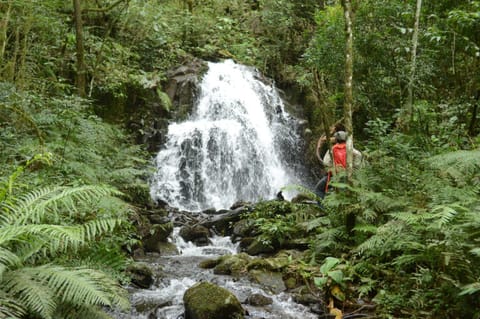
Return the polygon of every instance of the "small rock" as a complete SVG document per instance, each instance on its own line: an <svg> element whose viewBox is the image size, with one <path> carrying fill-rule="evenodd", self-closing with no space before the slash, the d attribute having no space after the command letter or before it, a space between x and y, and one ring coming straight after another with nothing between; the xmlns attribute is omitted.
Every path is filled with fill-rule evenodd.
<svg viewBox="0 0 480 319"><path fill-rule="evenodd" d="M269 305L273 303L273 299L271 298L258 293L254 293L247 298L246 303L247 304L254 306L264 306Z"/></svg>

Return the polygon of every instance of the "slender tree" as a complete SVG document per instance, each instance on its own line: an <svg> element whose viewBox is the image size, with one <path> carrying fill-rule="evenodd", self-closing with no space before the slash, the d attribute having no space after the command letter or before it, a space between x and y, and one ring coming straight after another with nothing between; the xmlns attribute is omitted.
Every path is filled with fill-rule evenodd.
<svg viewBox="0 0 480 319"><path fill-rule="evenodd" d="M354 57L353 48L353 14L352 5L350 0L342 0L342 4L344 11L345 22L346 40L345 56L344 93L345 96L344 101L344 123L348 133L347 144L347 175L348 181L350 181L353 173L353 127L352 123L353 109L353 61Z"/></svg>
<svg viewBox="0 0 480 319"><path fill-rule="evenodd" d="M353 44L353 12L351 0L342 0L342 4L344 12L345 24L346 47L345 50L345 63L344 96L345 94L344 103L344 121L345 127L348 133L346 144L347 144L347 182L349 185L352 181L353 169L353 127L352 123L353 111L353 63L354 59ZM355 215L352 213L348 213L345 220L347 232L352 236L355 225Z"/></svg>
<svg viewBox="0 0 480 319"><path fill-rule="evenodd" d="M79 96L84 97L86 96L86 68L84 60L84 47L83 30L82 11L81 0L73 0L74 10L75 23L76 37L76 63L77 67L76 78L76 83L77 89Z"/></svg>
<svg viewBox="0 0 480 319"><path fill-rule="evenodd" d="M413 89L416 70L416 60L418 43L419 23L421 12L422 4L422 0L416 0L416 8L415 19L412 38L411 60L410 69L409 80L407 88L407 100L405 105L404 116L400 123L403 130L408 131L409 129L409 124L412 120L413 112Z"/></svg>

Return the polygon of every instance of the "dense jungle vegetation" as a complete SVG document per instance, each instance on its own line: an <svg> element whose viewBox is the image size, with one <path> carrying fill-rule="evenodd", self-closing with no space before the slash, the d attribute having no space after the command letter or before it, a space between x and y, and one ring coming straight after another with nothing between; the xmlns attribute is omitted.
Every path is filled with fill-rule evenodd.
<svg viewBox="0 0 480 319"><path fill-rule="evenodd" d="M168 70L194 58L213 61L226 58L257 67L303 109L311 132L307 160L315 165L315 141L333 122L351 117L356 146L365 156L365 166L355 173L350 183L337 185L345 190L326 197L323 213L286 202L266 202L252 217L261 223L262 234L267 242L288 237L308 237L309 259L295 261L297 270L340 304L361 299L375 302L379 318L480 318L480 162L478 110L480 95L480 0L421 1L417 0L301 0L72 0L2 0L0 10L0 318L102 318L104 306L128 308L128 300L120 285L128 280L124 273L130 248L138 242L130 220L147 199L150 155L140 141L155 128L128 125L138 102L133 96L153 96L161 100L166 118L171 110L163 87ZM353 38L350 47L344 12L350 13ZM352 91L348 90L349 61L353 63ZM353 230L345 221L353 216L357 219ZM351 113L344 111L350 103Z"/></svg>

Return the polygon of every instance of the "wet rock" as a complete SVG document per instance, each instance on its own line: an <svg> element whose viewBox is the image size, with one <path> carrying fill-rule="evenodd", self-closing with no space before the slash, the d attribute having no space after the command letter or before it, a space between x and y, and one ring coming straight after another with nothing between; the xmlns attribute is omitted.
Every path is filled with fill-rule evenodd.
<svg viewBox="0 0 480 319"><path fill-rule="evenodd" d="M251 221L250 221L246 219L242 219L234 224L232 232L232 241L237 241L242 238L248 237L252 237L254 234L254 227Z"/></svg>
<svg viewBox="0 0 480 319"><path fill-rule="evenodd" d="M209 244L210 242L209 238L210 236L209 230L207 227L200 225L196 225L194 226L185 226L181 228L179 234L184 240L188 242L189 241L194 243L198 246L205 246Z"/></svg>
<svg viewBox="0 0 480 319"><path fill-rule="evenodd" d="M179 253L178 249L175 244L174 244L167 242L160 242L158 243L157 244L158 252L163 256L167 256L178 255Z"/></svg>
<svg viewBox="0 0 480 319"><path fill-rule="evenodd" d="M147 217L151 224L166 224L170 222L170 220L168 216L153 214L149 215Z"/></svg>
<svg viewBox="0 0 480 319"><path fill-rule="evenodd" d="M219 258L219 263L215 266L214 270L214 274L219 274L237 276L241 275L242 273L246 273L246 267L250 260L250 256L244 253L239 253L241 254L223 256Z"/></svg>
<svg viewBox="0 0 480 319"><path fill-rule="evenodd" d="M277 272L273 272L258 270L250 270L249 274L252 280L252 281L256 282L266 289L275 294L278 294L286 290L286 287L283 281L282 273Z"/></svg>
<svg viewBox="0 0 480 319"><path fill-rule="evenodd" d="M169 71L167 75L169 79L165 91L172 102L172 108L174 113L173 117L178 120L185 119L190 112L198 93L198 80L202 72L207 69L206 63L203 61L195 59L188 64L180 66L176 69Z"/></svg>
<svg viewBox="0 0 480 319"><path fill-rule="evenodd" d="M241 219L241 215L247 210L243 207L236 208L238 209L228 211L228 210L219 211L217 215L214 215L206 221L201 223L204 227L212 229L218 234L225 236L232 235L233 231L233 225Z"/></svg>
<svg viewBox="0 0 480 319"><path fill-rule="evenodd" d="M143 245L146 252L161 252L161 247L160 243L164 242L165 243L173 230L173 224L170 222L163 224L157 224L151 225L150 231L143 239Z"/></svg>
<svg viewBox="0 0 480 319"><path fill-rule="evenodd" d="M218 265L220 263L220 259L216 258L217 259L207 259L200 262L198 266L203 269L211 269Z"/></svg>
<svg viewBox="0 0 480 319"><path fill-rule="evenodd" d="M256 269L263 270L275 271L279 272L283 270L285 267L289 265L290 261L286 258L277 257L275 258L259 258L255 259L251 262L249 264L247 267L248 270Z"/></svg>
<svg viewBox="0 0 480 319"><path fill-rule="evenodd" d="M251 203L243 201L237 201L239 202L235 202L230 208L232 210L234 210L238 208L243 207L248 210L250 210L249 205L250 207Z"/></svg>
<svg viewBox="0 0 480 319"><path fill-rule="evenodd" d="M243 319L245 312L236 296L224 288L208 282L202 282L196 284L187 290L184 295L183 298L185 309L185 319L207 319L211 318L220 319Z"/></svg>
<svg viewBox="0 0 480 319"><path fill-rule="evenodd" d="M266 253L266 254L275 252L276 248L272 245L270 245L262 241L255 239L246 249L245 251L250 255L257 255L261 254Z"/></svg>
<svg viewBox="0 0 480 319"><path fill-rule="evenodd" d="M132 284L140 288L146 289L150 287L154 282L154 277L152 269L145 263L135 263L128 266L126 270L130 276Z"/></svg>
<svg viewBox="0 0 480 319"><path fill-rule="evenodd" d="M245 302L247 304L254 306L264 306L269 305L273 303L273 299L271 298L258 293L253 293L255 294L250 295Z"/></svg>
<svg viewBox="0 0 480 319"><path fill-rule="evenodd" d="M301 250L303 251L308 249L309 247L309 243L307 239L303 238L299 238L295 239L291 239L286 241L282 244L282 248L287 249L292 249Z"/></svg>
<svg viewBox="0 0 480 319"><path fill-rule="evenodd" d="M298 286L298 282L296 278L294 277L286 277L288 278L284 278L284 283L287 289L293 289L297 287Z"/></svg>
<svg viewBox="0 0 480 319"><path fill-rule="evenodd" d="M293 295L293 300L298 303L305 305L315 304L319 302L319 298L310 293L306 293L300 294L302 293L298 293Z"/></svg>

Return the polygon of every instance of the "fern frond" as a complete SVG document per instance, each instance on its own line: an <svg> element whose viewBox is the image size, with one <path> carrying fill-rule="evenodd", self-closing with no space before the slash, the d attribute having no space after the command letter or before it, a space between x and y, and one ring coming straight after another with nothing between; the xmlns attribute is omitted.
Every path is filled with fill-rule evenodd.
<svg viewBox="0 0 480 319"><path fill-rule="evenodd" d="M39 267L29 268L24 268L24 270L29 272L34 276L44 282L47 286L53 290L62 303L65 302L75 305L92 305L118 307L125 309L129 307L129 303L125 296L124 292L118 283L113 280L104 273L96 270L85 268L68 268L52 265L44 265Z"/></svg>
<svg viewBox="0 0 480 319"><path fill-rule="evenodd" d="M4 290L0 290L0 318L17 319L25 318L24 317L26 313L26 309L19 302L19 301L12 298L6 295L3 291Z"/></svg>
<svg viewBox="0 0 480 319"><path fill-rule="evenodd" d="M428 163L433 168L438 170L454 179L458 184L463 184L470 178L479 173L480 167L480 149L473 150L463 150L437 155L428 159Z"/></svg>
<svg viewBox="0 0 480 319"><path fill-rule="evenodd" d="M106 196L119 196L122 194L113 188L107 186L89 185L75 187L62 187L46 188L35 190L21 197L12 208L14 211L9 215L16 218L10 222L18 225L28 223L41 223L48 213L58 215L60 207L72 211L77 211L76 206L85 203L92 203L97 201Z"/></svg>
<svg viewBox="0 0 480 319"><path fill-rule="evenodd" d="M31 272L31 268L21 268L16 270L5 273L2 283L2 289L12 296L17 296L16 298L20 304L30 311L40 314L44 318L51 318L56 305L52 291L45 289L44 283L38 280L38 278L35 274Z"/></svg>
<svg viewBox="0 0 480 319"><path fill-rule="evenodd" d="M113 231L117 227L122 224L122 220L120 219L108 218L110 219L99 219L88 222L82 225L85 240L90 241L102 234L108 233Z"/></svg>
<svg viewBox="0 0 480 319"><path fill-rule="evenodd" d="M453 203L449 205L438 205L432 209L433 216L432 216L435 222L435 226L442 227L448 224L450 224L453 219L460 213L468 211L468 209L459 204Z"/></svg>
<svg viewBox="0 0 480 319"><path fill-rule="evenodd" d="M382 255L387 252L397 248L399 238L403 238L407 235L404 231L405 226L404 222L393 220L377 228L375 234L356 247L355 251L360 252L358 253L369 255Z"/></svg>
<svg viewBox="0 0 480 319"><path fill-rule="evenodd" d="M86 319L84 318L93 319L112 319L112 317L103 311L100 307L86 306L81 306L65 303L58 306L57 312L54 316L55 319Z"/></svg>
<svg viewBox="0 0 480 319"><path fill-rule="evenodd" d="M0 247L0 278L2 278L2 276L5 270L11 267L14 267L20 265L20 258L14 253L9 250L2 247Z"/></svg>
<svg viewBox="0 0 480 319"><path fill-rule="evenodd" d="M461 290L460 295L471 295L480 292L480 282L476 282L469 284L462 287Z"/></svg>

